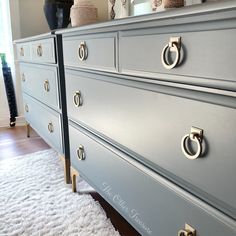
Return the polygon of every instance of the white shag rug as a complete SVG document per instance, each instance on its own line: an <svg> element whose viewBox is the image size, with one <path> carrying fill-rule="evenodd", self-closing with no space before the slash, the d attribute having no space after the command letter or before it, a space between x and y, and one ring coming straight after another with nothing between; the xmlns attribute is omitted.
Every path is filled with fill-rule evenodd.
<svg viewBox="0 0 236 236"><path fill-rule="evenodd" d="M64 174L62 164L56 152L51 149L27 155L0 161L0 236L41 236L45 235L50 236L119 236L120 234L116 231L107 217L104 211L98 203L88 194L79 195L78 193L72 193L71 186L64 183Z"/></svg>

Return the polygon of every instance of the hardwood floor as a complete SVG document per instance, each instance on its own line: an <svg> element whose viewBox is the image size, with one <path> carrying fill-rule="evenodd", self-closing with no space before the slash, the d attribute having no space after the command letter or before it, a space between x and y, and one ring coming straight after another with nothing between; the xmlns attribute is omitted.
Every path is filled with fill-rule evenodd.
<svg viewBox="0 0 236 236"><path fill-rule="evenodd" d="M26 154L31 153L42 150L48 149L50 148L37 134L33 129L30 129L30 138L27 138L26 133L26 127L22 126L17 126L13 128L7 127L5 128L1 127L0 130L0 160Z"/></svg>
<svg viewBox="0 0 236 236"><path fill-rule="evenodd" d="M30 129L30 138L27 138L26 133L26 127L21 126L17 126L12 128L8 127L4 128L0 127L0 160L30 153L43 150L50 148L38 135L33 129ZM105 211L108 217L111 221L114 227L119 231L121 236L139 236L140 234L109 204L97 193L91 193L92 197L97 201L98 201Z"/></svg>

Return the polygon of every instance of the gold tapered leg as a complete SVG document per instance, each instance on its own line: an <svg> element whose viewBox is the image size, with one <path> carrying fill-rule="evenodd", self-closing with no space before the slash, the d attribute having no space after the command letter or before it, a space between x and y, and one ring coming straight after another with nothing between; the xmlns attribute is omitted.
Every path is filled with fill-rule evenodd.
<svg viewBox="0 0 236 236"><path fill-rule="evenodd" d="M64 178L66 183L69 184L71 183L70 170L70 160L64 157L65 156L60 156L61 161L63 162L64 170Z"/></svg>
<svg viewBox="0 0 236 236"><path fill-rule="evenodd" d="M72 191L74 192L78 191L76 189L76 177L79 176L79 172L72 167L70 167L71 178L72 186Z"/></svg>
<svg viewBox="0 0 236 236"><path fill-rule="evenodd" d="M26 130L27 136L29 139L30 135L30 125L27 121L26 124Z"/></svg>

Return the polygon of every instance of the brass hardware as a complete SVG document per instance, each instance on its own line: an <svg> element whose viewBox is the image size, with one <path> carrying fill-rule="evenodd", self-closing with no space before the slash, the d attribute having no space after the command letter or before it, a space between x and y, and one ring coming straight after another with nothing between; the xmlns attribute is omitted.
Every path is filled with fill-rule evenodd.
<svg viewBox="0 0 236 236"><path fill-rule="evenodd" d="M39 45L37 47L37 54L40 58L43 54L43 52L42 47L43 46Z"/></svg>
<svg viewBox="0 0 236 236"><path fill-rule="evenodd" d="M46 79L44 82L44 90L47 92L49 92L50 88L48 79L47 81Z"/></svg>
<svg viewBox="0 0 236 236"><path fill-rule="evenodd" d="M171 69L177 66L179 62L180 58L181 42L181 37L171 37L169 43L165 45L165 46L162 51L161 59L163 66L167 69ZM175 52L176 54L176 56L174 62L172 64L170 63L169 62L167 58L168 58L169 51L170 52Z"/></svg>
<svg viewBox="0 0 236 236"><path fill-rule="evenodd" d="M203 138L203 130L196 127L191 127L190 134L185 135L182 139L181 143L181 147L184 154L188 159L193 160L197 158L201 155L202 151L202 145L201 145ZM192 141L197 143L197 148L198 148L196 153L194 154L190 152L186 146L187 146L186 142L190 139Z"/></svg>
<svg viewBox="0 0 236 236"><path fill-rule="evenodd" d="M48 131L51 133L53 133L54 129L52 122L49 122L48 125Z"/></svg>
<svg viewBox="0 0 236 236"><path fill-rule="evenodd" d="M71 166L70 169L71 180L72 186L72 192L77 192L76 183L76 177L79 177L79 172L76 170Z"/></svg>
<svg viewBox="0 0 236 236"><path fill-rule="evenodd" d="M88 50L85 42L83 41L82 41L79 46L78 53L78 58L82 61L86 60L88 56Z"/></svg>
<svg viewBox="0 0 236 236"><path fill-rule="evenodd" d="M81 145L79 145L79 149L78 147L76 151L77 151L77 156L79 160L84 160L85 158L85 154L84 147Z"/></svg>
<svg viewBox="0 0 236 236"><path fill-rule="evenodd" d="M80 91L76 91L73 97L73 101L75 106L77 107L82 106L82 101L81 92Z"/></svg>
<svg viewBox="0 0 236 236"><path fill-rule="evenodd" d="M20 49L20 56L24 56L24 48L22 46Z"/></svg>
<svg viewBox="0 0 236 236"><path fill-rule="evenodd" d="M62 161L64 169L64 179L67 184L70 184L71 182L70 167L71 166L70 159L65 157L66 156L60 156L60 160Z"/></svg>
<svg viewBox="0 0 236 236"><path fill-rule="evenodd" d="M179 236L196 236L196 230L192 227L189 225L185 223L185 229L183 229L179 230L178 235Z"/></svg>
<svg viewBox="0 0 236 236"><path fill-rule="evenodd" d="M22 73L21 78L24 83L25 81L25 75L26 74Z"/></svg>
<svg viewBox="0 0 236 236"><path fill-rule="evenodd" d="M27 103L25 106L25 111L28 112L29 112L29 109Z"/></svg>
<svg viewBox="0 0 236 236"><path fill-rule="evenodd" d="M29 139L30 135L30 125L27 121L26 124L26 130L27 136Z"/></svg>

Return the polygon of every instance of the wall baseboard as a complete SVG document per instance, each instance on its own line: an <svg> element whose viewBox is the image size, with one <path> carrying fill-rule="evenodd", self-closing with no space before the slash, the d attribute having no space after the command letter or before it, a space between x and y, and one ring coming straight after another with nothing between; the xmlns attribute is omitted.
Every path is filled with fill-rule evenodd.
<svg viewBox="0 0 236 236"><path fill-rule="evenodd" d="M25 117L23 116L18 116L20 117L16 117L16 126L24 126L26 122L25 119ZM10 122L9 118L3 118L5 119L0 119L0 127L10 127L9 122L10 124Z"/></svg>

